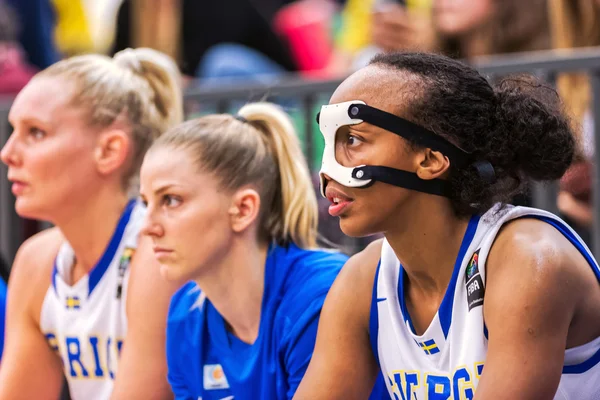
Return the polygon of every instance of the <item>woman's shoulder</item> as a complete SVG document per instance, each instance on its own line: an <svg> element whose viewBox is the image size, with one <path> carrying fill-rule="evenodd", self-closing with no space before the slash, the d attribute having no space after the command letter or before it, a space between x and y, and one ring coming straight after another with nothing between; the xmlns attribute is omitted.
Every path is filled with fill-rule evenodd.
<svg viewBox="0 0 600 400"><path fill-rule="evenodd" d="M54 260L64 239L63 235L58 228L51 228L38 233L25 241L20 247L15 258L11 271L9 282L9 291L13 293L12 297L27 307L33 307L33 315L39 316L44 297L47 290L51 283L51 272L54 264Z"/></svg>
<svg viewBox="0 0 600 400"><path fill-rule="evenodd" d="M519 282L528 282L528 290L532 292L532 297L540 297L542 292L553 291L557 293L565 287L564 283L569 282L570 293L568 297L575 300L585 293L584 289L590 281L594 281L595 287L597 279L593 274L597 267L593 257L579 238L563 222L556 218L547 218L542 220L537 218L521 218L510 221L502 226L493 243L486 263L486 286L493 287L503 287L507 281L514 280L516 285Z"/></svg>
<svg viewBox="0 0 600 400"><path fill-rule="evenodd" d="M286 275L286 291L304 291L304 292L328 290L344 265L348 260L348 256L340 251L327 249L301 249L291 244L286 250L286 256L289 266Z"/></svg>
<svg viewBox="0 0 600 400"><path fill-rule="evenodd" d="M370 292L373 282L374 275L381 248L381 241L376 241L360 252L350 257L340 252L325 250L304 250L305 253L301 259L297 261L293 273L287 278L288 286L284 292L283 305L287 305L292 312L301 313L312 308L316 311L320 310L331 287L335 281L342 280L347 283L343 285L352 285L351 290L357 285L368 287ZM346 276L351 275L350 281Z"/></svg>
<svg viewBox="0 0 600 400"><path fill-rule="evenodd" d="M46 271L51 272L54 260L58 253L60 247L64 241L64 237L58 228L50 228L34 235L25 241L20 247L16 255L11 272L11 282L13 281L12 277L21 275L38 275ZM31 276L27 280L32 283ZM48 273L48 281L50 278L50 273Z"/></svg>
<svg viewBox="0 0 600 400"><path fill-rule="evenodd" d="M330 268L339 269L346 263L349 257L341 251L334 249L326 249L322 248L314 249L301 249L291 245L287 253L291 256L296 258L294 265L297 267L303 268L307 266L313 269L326 269Z"/></svg>

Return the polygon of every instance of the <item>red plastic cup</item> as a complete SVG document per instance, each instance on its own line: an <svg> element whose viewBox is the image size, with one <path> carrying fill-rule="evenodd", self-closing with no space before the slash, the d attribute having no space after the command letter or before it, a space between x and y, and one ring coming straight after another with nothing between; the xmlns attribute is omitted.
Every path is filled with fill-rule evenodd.
<svg viewBox="0 0 600 400"><path fill-rule="evenodd" d="M307 75L317 76L319 71L324 69L330 61L333 51L331 32L331 20L333 16L333 6L322 1L308 0L302 0L284 7L276 15L274 21L274 29L281 35L287 39L293 56L301 72Z"/></svg>

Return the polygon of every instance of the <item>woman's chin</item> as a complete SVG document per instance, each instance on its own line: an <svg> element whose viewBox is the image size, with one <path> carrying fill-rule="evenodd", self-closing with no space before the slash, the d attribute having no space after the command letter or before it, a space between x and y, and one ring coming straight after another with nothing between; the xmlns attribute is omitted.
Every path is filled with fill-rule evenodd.
<svg viewBox="0 0 600 400"><path fill-rule="evenodd" d="M179 279L178 275L177 270L174 265L162 264L160 264L160 274L163 279L169 282L173 282L178 280Z"/></svg>
<svg viewBox="0 0 600 400"><path fill-rule="evenodd" d="M366 223L362 223L355 218L340 218L340 228L345 235L355 238L361 238L367 236L371 236L380 233L381 231L371 224Z"/></svg>
<svg viewBox="0 0 600 400"><path fill-rule="evenodd" d="M365 226L361 224L355 223L357 222L350 219L340 218L340 228L343 233L347 236L355 238L358 238L373 235L371 234L375 234Z"/></svg>
<svg viewBox="0 0 600 400"><path fill-rule="evenodd" d="M160 264L160 274L163 279L168 282L173 283L183 284L188 281L192 280L192 276L188 273L188 274L185 273L186 269L176 264Z"/></svg>
<svg viewBox="0 0 600 400"><path fill-rule="evenodd" d="M18 216L25 219L38 220L49 220L48 216L44 215L38 208L26 201L20 200L22 199L17 198L15 205L15 211Z"/></svg>

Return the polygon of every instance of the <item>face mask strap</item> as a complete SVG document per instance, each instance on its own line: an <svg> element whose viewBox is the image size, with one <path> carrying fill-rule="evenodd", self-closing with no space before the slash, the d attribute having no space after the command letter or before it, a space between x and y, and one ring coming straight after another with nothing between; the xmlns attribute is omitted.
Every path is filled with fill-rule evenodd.
<svg viewBox="0 0 600 400"><path fill-rule="evenodd" d="M372 182L377 181L404 188L425 193L446 197L450 197L451 193L451 186L449 182L441 179L425 180L421 179L414 173L383 166L364 166L353 169L352 176L357 179L372 180Z"/></svg>
<svg viewBox="0 0 600 400"><path fill-rule="evenodd" d="M324 196L326 183L325 174L342 185L352 181L352 187L363 188L369 187L377 181L404 188L434 195L452 197L452 188L449 181L441 179L423 180L415 173L384 166L360 166L352 168L342 168L335 158L333 142L328 144L327 139L335 141L335 134L331 130L335 126L335 130L342 126L365 122L389 131L417 144L440 152L450 160L453 165L461 167L468 166L474 167L480 177L490 185L496 180L494 168L488 161L474 161L472 155L442 137L423 127L397 116L367 105L360 101L352 101L322 107L322 112L346 113L332 119L330 115L323 126L320 121L321 113L317 114L317 120L320 124L322 132L326 140L326 149L323 159L323 167L321 171L321 191Z"/></svg>
<svg viewBox="0 0 600 400"><path fill-rule="evenodd" d="M469 162L470 154L451 143L444 138L436 134L421 126L397 116L364 104L352 104L348 109L348 114L351 118L358 119L396 134L419 145L441 152L456 164L464 165Z"/></svg>

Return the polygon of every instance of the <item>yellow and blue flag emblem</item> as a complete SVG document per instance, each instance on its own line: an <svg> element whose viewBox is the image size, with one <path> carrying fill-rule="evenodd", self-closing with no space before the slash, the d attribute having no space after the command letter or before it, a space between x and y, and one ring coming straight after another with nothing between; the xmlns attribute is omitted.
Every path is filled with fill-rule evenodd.
<svg viewBox="0 0 600 400"><path fill-rule="evenodd" d="M440 352L440 351L437 345L433 339L423 342L419 342L419 345L427 355L432 355Z"/></svg>
<svg viewBox="0 0 600 400"><path fill-rule="evenodd" d="M67 309L80 309L80 298L77 296L67 296L66 299L66 304L65 304Z"/></svg>

